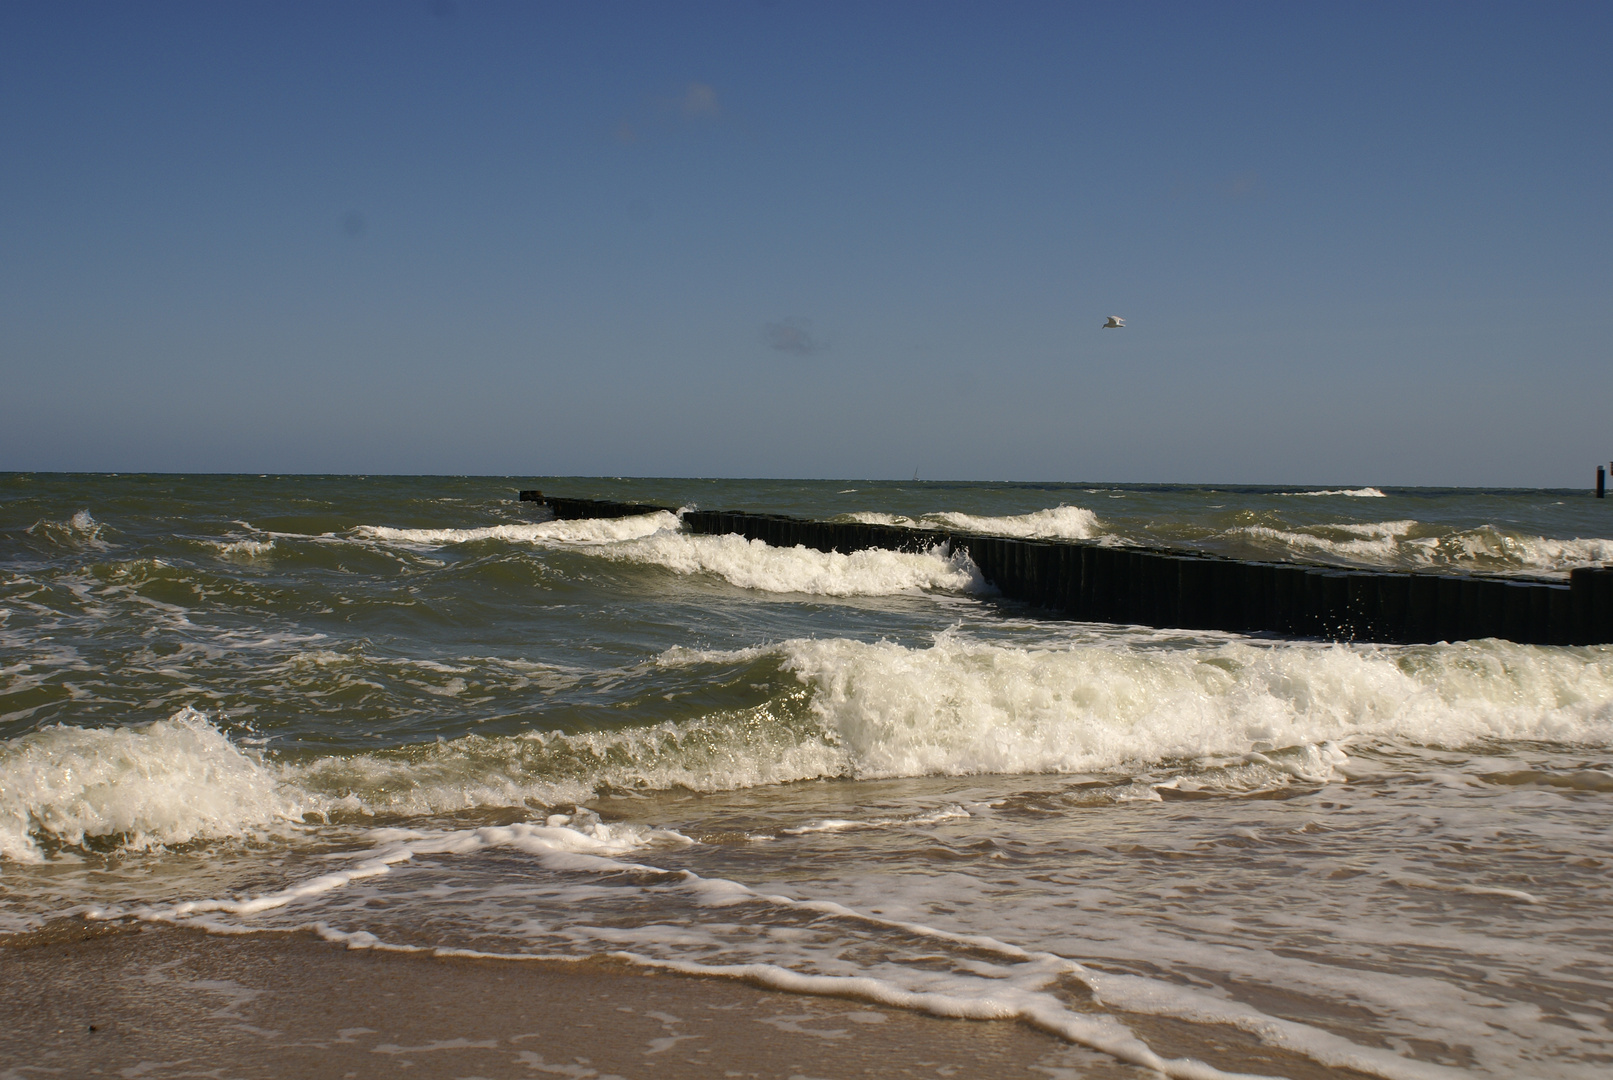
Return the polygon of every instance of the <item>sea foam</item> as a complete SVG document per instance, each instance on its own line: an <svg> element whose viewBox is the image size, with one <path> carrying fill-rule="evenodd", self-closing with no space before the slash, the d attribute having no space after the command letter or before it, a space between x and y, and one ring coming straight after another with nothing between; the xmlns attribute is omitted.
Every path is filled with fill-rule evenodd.
<svg viewBox="0 0 1613 1080"><path fill-rule="evenodd" d="M423 546L443 546L474 541L497 540L550 547L573 547L595 556L619 562L659 567L676 573L713 575L741 588L770 592L842 597L890 595L925 590L980 593L990 589L966 554L938 549L922 553L867 549L849 554L819 551L802 546L780 548L736 535L693 535L680 531L680 521L673 513L658 513L611 519L584 519L460 529L406 529L361 525L353 534L364 539Z"/></svg>
<svg viewBox="0 0 1613 1080"><path fill-rule="evenodd" d="M658 512L617 518L561 519L535 523L510 524L467 528L413 529L366 525L355 528L351 533L358 538L431 546L441 546L487 540L500 540L519 543L564 545L609 543L640 538L659 532L679 529L679 519L673 513Z"/></svg>
<svg viewBox="0 0 1613 1080"><path fill-rule="evenodd" d="M833 638L783 644L784 666L812 689L812 708L845 752L854 776L877 777L953 773L1074 772L1124 769L1155 762L1245 754L1266 747L1294 747L1359 739L1388 739L1455 747L1490 739L1545 739L1606 745L1613 741L1613 721L1604 704L1613 694L1613 654L1522 646L1496 641L1412 649L1312 646L1267 647L1236 641L1205 649L1144 649L1089 645L1060 649L1027 649L985 644L946 632L927 650Z"/></svg>
<svg viewBox="0 0 1613 1080"><path fill-rule="evenodd" d="M870 548L848 554L819 551L802 546L779 548L735 535L699 536L677 533L659 533L644 539L596 550L595 555L614 560L657 566L682 574L713 574L738 587L768 592L834 596L882 596L925 590L976 593L991 589L965 552L936 549L918 554Z"/></svg>
<svg viewBox="0 0 1613 1080"><path fill-rule="evenodd" d="M37 859L44 843L80 845L100 837L136 847L251 834L310 813L390 816L460 811L477 807L571 804L608 790L728 790L827 777L872 778L1021 773L1113 773L1194 771L1194 787L1249 788L1336 779L1353 745L1395 744L1457 748L1498 741L1536 740L1613 747L1613 652L1547 648L1488 641L1400 649L1335 645L1267 646L1236 640L1195 648L1145 648L1095 644L1034 648L981 643L949 630L924 648L840 638L794 640L733 654L679 652L672 665L752 663L774 691L763 705L618 730L462 738L403 748L285 763L249 755L192 709L143 728L48 728L0 745L0 850L12 859Z"/></svg>
<svg viewBox="0 0 1613 1080"><path fill-rule="evenodd" d="M1272 1015L1208 985L1139 974L1017 944L1001 932L1016 929L1012 918L996 923L972 911L981 882L964 872L928 876L908 887L921 893L940 879L969 891L942 906L947 914L963 907L965 931L885 913L889 900L862 907L836 897L845 884L817 882L820 896L799 896L803 882L792 882L788 894L678 867L665 858L694 843L676 831L605 823L586 811L529 823L458 830L375 829L368 848L330 856L347 864L268 892L174 903L91 907L91 919L135 918L235 934L302 927L351 948L482 958L571 960L603 955L651 969L742 979L789 992L849 998L951 1018L1017 1020L1166 1076L1195 1080L1247 1077L1155 1051L1131 1025L1138 1014L1240 1028L1264 1043L1308 1056L1317 1062L1398 1080L1428 1080L1457 1075L1449 1069L1405 1057L1390 1047L1356 1043L1329 1030ZM519 886L466 887L469 874L455 874L454 899L506 931L483 935L476 948L411 943L392 939L383 913L404 898L439 897L431 879L399 882L379 908L370 905L379 878L405 876L413 863L437 864L486 852L519 852L548 872L539 876L523 865ZM1207 952L1190 928L1170 942L1174 952ZM559 918L560 928L532 913L579 909L581 922ZM1074 1009L1060 984L1083 984L1091 995ZM657 921L601 915L653 907ZM960 811L936 814L930 824L969 816ZM1057 910L1060 924L1070 921L1067 900ZM888 892L891 879L886 871L877 886ZM653 851L659 865L638 861ZM1388 994L1403 990L1386 978Z"/></svg>
<svg viewBox="0 0 1613 1080"><path fill-rule="evenodd" d="M210 540L205 542L216 551L220 558L246 561L263 557L273 551L275 544L273 539L261 540L250 538L232 540Z"/></svg>
<svg viewBox="0 0 1613 1080"><path fill-rule="evenodd" d="M1007 537L1047 539L1090 539L1100 534L1103 529L1095 513L1082 507L1063 505L1022 515L984 516L948 511L925 514L917 518L878 512L858 512L846 516L851 520L862 523L949 530Z"/></svg>
<svg viewBox="0 0 1613 1080"><path fill-rule="evenodd" d="M73 514L67 522L40 520L25 530L27 534L68 549L81 549L106 550L110 546L104 537L105 526L95 520L87 509L81 509Z"/></svg>
<svg viewBox="0 0 1613 1080"><path fill-rule="evenodd" d="M1598 538L1561 539L1511 532L1491 524L1459 531L1443 531L1420 521L1406 519L1380 522L1320 524L1286 529L1262 525L1237 527L1229 535L1273 547L1282 557L1321 558L1361 564L1416 568L1564 576L1575 567L1605 565L1613 561L1613 540Z"/></svg>
<svg viewBox="0 0 1613 1080"><path fill-rule="evenodd" d="M169 719L142 726L92 729L57 725L0 743L0 854L12 859L35 862L42 857L42 839L72 846L102 838L117 838L123 848L144 848L212 838L239 837L278 823L301 819L304 808L294 791L281 784L270 768L235 745L200 712L186 708Z"/></svg>

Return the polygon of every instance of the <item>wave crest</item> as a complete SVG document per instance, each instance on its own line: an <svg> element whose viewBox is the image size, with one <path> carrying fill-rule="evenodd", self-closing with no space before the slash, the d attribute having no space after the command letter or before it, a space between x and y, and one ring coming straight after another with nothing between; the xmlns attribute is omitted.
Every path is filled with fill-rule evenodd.
<svg viewBox="0 0 1613 1080"><path fill-rule="evenodd" d="M1338 489L1285 492L1279 493L1285 496L1299 496L1304 497L1331 496L1367 498L1383 498L1387 497L1384 492L1374 487L1364 487L1356 489Z"/></svg>
<svg viewBox="0 0 1613 1080"><path fill-rule="evenodd" d="M1613 651L1545 648L1490 641L1400 649L1342 646L1261 646L1237 639L1194 649L1078 644L1061 648L994 646L948 631L924 648L840 638L802 639L728 653L675 650L663 659L672 666L749 664L746 680L772 687L763 704L616 730L461 738L387 750L280 763L246 754L194 709L139 729L49 728L0 744L0 855L36 861L47 848L105 840L133 848L254 834L310 814L405 816L489 808L578 804L607 791L675 789L717 791L834 777L865 779L978 774L1108 774L1148 799L1173 776L1192 778L1181 787L1241 792L1294 782L1325 783L1347 773L1350 748L1386 745L1462 748L1500 740L1613 747Z"/></svg>
<svg viewBox="0 0 1613 1080"><path fill-rule="evenodd" d="M1413 519L1370 523L1335 523L1289 528L1260 525L1240 526L1229 533L1276 549L1284 557L1299 555L1364 565L1564 576L1575 567L1613 564L1613 540L1597 538L1560 539L1513 533L1491 525L1455 532L1443 532Z"/></svg>
<svg viewBox="0 0 1613 1080"><path fill-rule="evenodd" d="M430 546L439 546L488 540L541 544L604 544L636 539L664 531L675 531L681 526L676 514L661 512L617 518L559 519L544 522L499 525L468 528L414 529L367 525L355 527L353 536L366 539Z"/></svg>
<svg viewBox="0 0 1613 1080"><path fill-rule="evenodd" d="M957 773L1079 772L1127 769L1164 761L1203 759L1366 737L1459 747L1484 739L1544 739L1606 743L1613 741L1613 718L1601 703L1613 698L1613 656L1577 654L1492 641L1418 650L1382 650L1341 646L1268 648L1232 641L1211 649L1146 650L1091 646L1044 650L987 645L946 633L929 650L837 639L787 642L784 667L813 688L812 708L847 749L857 776L878 777Z"/></svg>
<svg viewBox="0 0 1613 1080"><path fill-rule="evenodd" d="M596 550L598 555L608 559L657 566L682 574L713 574L741 588L776 593L792 593L838 597L891 595L930 590L979 593L991 588L965 552L936 549L921 554L873 548L850 553L822 552L802 546L779 548L733 534L718 536L660 533L645 539Z"/></svg>
<svg viewBox="0 0 1613 1080"><path fill-rule="evenodd" d="M981 516L952 511L944 511L925 514L918 518L878 512L859 512L846 515L849 520L867 524L878 524L949 530L1028 539L1090 539L1103 531L1095 513L1082 507L1062 505L1022 515L996 516Z"/></svg>
<svg viewBox="0 0 1613 1080"><path fill-rule="evenodd" d="M33 536L60 547L76 550L90 549L97 550L107 550L110 546L103 537L104 525L96 521L86 508L74 513L68 521L63 522L41 519L25 530L26 534Z"/></svg>
<svg viewBox="0 0 1613 1080"><path fill-rule="evenodd" d="M239 749L199 711L187 707L168 719L140 727L89 729L57 725L0 744L0 854L21 861L39 861L47 845L81 846L94 839L116 838L122 847L137 849L206 839L236 837L282 822L300 820L305 808L263 763Z"/></svg>

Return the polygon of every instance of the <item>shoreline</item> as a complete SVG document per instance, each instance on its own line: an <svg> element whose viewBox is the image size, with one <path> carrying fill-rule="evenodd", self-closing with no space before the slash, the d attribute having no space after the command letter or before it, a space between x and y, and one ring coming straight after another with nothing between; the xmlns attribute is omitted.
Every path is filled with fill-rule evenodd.
<svg viewBox="0 0 1613 1080"><path fill-rule="evenodd" d="M846 1000L771 992L741 982L648 972L614 961L485 960L345 948L303 932L221 936L184 928L143 925L60 924L0 942L0 1076L193 1076L359 1080L396 1076L501 1078L555 1075L575 1077L875 1077L1054 1076L1140 1077L1146 1074L1012 1021L953 1021Z"/></svg>
<svg viewBox="0 0 1613 1080"><path fill-rule="evenodd" d="M499 1079L551 1075L587 1078L946 1077L1139 1079L1155 1075L1016 1022L944 1019L849 999L781 993L738 981L647 971L619 962L480 959L345 948L304 932L224 936L178 926L64 923L0 941L0 1062L0 1076L193 1076L359 1080L394 1076ZM1161 1051L1208 1060L1218 1068L1297 1078L1352 1075L1256 1044L1241 1033L1150 1018L1139 1034Z"/></svg>

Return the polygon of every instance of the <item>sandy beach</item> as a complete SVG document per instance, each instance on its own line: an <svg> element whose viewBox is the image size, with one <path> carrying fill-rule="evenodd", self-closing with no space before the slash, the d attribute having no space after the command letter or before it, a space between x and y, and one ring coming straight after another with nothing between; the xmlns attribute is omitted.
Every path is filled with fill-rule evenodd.
<svg viewBox="0 0 1613 1080"><path fill-rule="evenodd" d="M399 3L20 3L0 6L0 1080L551 1080L1271 1080L1613 1080L1613 438L1607 416L1613 236L1613 3L609 3L415 0Z"/></svg>
<svg viewBox="0 0 1613 1080"><path fill-rule="evenodd" d="M461 1078L816 1077L1141 1077L1149 1074L1017 1023L948 1020L846 1000L772 993L735 981L649 974L610 962L567 963L492 961L348 949L301 934L245 935L226 939L172 927L66 924L10 939L0 951L0 1077L74 1076L359 1079L399 1076ZM1149 1029L1151 1042L1229 1067L1290 1076L1340 1075L1295 1057L1255 1049L1233 1031Z"/></svg>
<svg viewBox="0 0 1613 1080"><path fill-rule="evenodd" d="M0 490L0 1079L42 1076L1136 1076L1140 1066L1186 1080L1252 1075L1604 1079L1613 1021L1608 939L1613 648L1487 640L1394 645L1081 621L1003 597L963 549L826 551L690 530L671 512L565 520L522 500L508 477L11 477ZM919 521L1068 545L1202 544L1226 556L1336 559L1558 581L1612 542L1567 493L1057 485L641 480L571 480L544 486L641 506L769 507L814 520Z"/></svg>

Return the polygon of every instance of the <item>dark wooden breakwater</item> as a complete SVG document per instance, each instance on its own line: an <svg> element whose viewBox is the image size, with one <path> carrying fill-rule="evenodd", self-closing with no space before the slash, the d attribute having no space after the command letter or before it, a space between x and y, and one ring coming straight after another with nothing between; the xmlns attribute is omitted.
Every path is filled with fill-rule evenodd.
<svg viewBox="0 0 1613 1080"><path fill-rule="evenodd" d="M1574 569L1568 583L1533 579L1366 570L1286 562L1249 562L1206 554L1152 548L1107 546L1091 541L1020 539L887 525L816 521L778 515L717 511L688 511L681 516L685 528L697 534L735 534L776 546L848 553L870 548L920 552L942 545L967 552L984 577L1008 597L1045 607L1079 620L1369 642L1412 643L1498 637L1522 643L1563 645L1613 643L1613 568ZM662 506L543 496L540 492L521 492L522 500L543 502L560 518L618 517L673 510Z"/></svg>

